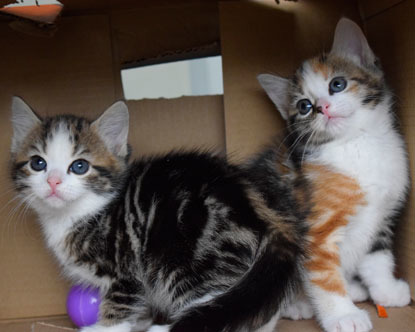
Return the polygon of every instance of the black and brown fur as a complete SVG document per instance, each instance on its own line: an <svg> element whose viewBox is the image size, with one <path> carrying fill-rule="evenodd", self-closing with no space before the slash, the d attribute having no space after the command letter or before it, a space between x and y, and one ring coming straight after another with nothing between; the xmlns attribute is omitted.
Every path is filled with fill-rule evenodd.
<svg viewBox="0 0 415 332"><path fill-rule="evenodd" d="M141 326L153 324L170 324L170 330L175 332L200 331L210 332L229 331L253 331L266 324L279 309L281 304L300 280L300 264L304 255L303 240L306 229L304 222L305 211L299 214L298 202L290 179L284 177L274 169L270 169L266 179L274 185L270 191L259 167L254 171L228 164L224 159L208 153L190 152L175 152L162 156L128 162L111 154L91 127L91 122L85 119L71 116L60 116L46 119L30 133L22 147L12 158L12 177L19 187L29 175L26 169L32 150L45 148L57 127L66 129L74 151L88 155L92 170L85 178L92 191L102 194L113 194L115 199L89 219L75 222L65 238L65 247L75 267L90 271L97 280L106 279L110 286L104 290L100 313L100 324L111 325L125 321L134 322ZM208 301L197 304L197 300L209 295L213 297Z"/></svg>

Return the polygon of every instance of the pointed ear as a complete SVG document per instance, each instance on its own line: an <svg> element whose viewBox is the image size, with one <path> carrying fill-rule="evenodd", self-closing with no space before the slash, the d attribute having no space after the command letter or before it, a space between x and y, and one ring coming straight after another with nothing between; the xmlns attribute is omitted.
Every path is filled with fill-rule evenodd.
<svg viewBox="0 0 415 332"><path fill-rule="evenodd" d="M11 148L11 152L15 153L23 142L27 136L35 127L41 123L41 120L31 109L20 97L14 96L12 99L12 106L11 104L12 115L11 120L13 128L13 134Z"/></svg>
<svg viewBox="0 0 415 332"><path fill-rule="evenodd" d="M288 114L287 112L289 100L288 96L289 80L281 77L268 74L260 74L257 78L259 82L265 91L272 101L276 106L284 120L288 120Z"/></svg>
<svg viewBox="0 0 415 332"><path fill-rule="evenodd" d="M111 106L96 120L90 126L94 128L111 152L124 159L128 153L128 143L129 115L127 105L122 101L118 101Z"/></svg>
<svg viewBox="0 0 415 332"><path fill-rule="evenodd" d="M336 26L331 53L351 59L361 65L369 67L373 66L375 64L376 58L369 46L367 40L359 26L354 22L346 18L341 18Z"/></svg>

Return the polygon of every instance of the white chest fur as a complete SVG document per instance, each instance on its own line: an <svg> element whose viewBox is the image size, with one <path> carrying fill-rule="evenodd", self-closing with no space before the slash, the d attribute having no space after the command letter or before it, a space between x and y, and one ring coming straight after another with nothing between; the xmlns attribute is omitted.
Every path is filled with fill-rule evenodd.
<svg viewBox="0 0 415 332"><path fill-rule="evenodd" d="M408 166L406 154L403 142L397 133L391 131L386 135L381 136L365 133L353 139L345 141L336 141L326 144L313 158L314 161L322 164L329 165L335 169L357 180L369 200L389 202L393 200L392 204L403 198L408 182Z"/></svg>
<svg viewBox="0 0 415 332"><path fill-rule="evenodd" d="M42 220L46 242L49 248L54 254L63 269L64 275L77 283L98 287L104 291L108 289L110 282L109 278L102 277L98 278L95 274L95 269L93 265L89 264L81 264L76 261L76 257L71 256L66 239L74 223L68 218L67 219L55 220Z"/></svg>
<svg viewBox="0 0 415 332"><path fill-rule="evenodd" d="M99 287L102 291L106 291L111 283L108 277L97 277L95 273L95 266L92 264L81 264L76 261L76 257L71 254L70 249L67 244L67 239L69 235L73 230L75 222L84 219L88 219L92 211L99 211L107 202L109 198L101 198L93 201L88 200L88 208L82 206L82 202L75 204L66 210L56 211L40 206L36 209L39 215L40 222L44 233L46 242L49 249L53 252L63 269L64 274L72 280L77 283Z"/></svg>

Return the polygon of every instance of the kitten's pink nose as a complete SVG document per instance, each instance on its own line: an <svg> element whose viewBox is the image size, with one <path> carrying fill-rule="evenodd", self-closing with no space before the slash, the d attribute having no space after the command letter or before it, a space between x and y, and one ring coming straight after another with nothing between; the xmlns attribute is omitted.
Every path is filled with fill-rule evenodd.
<svg viewBox="0 0 415 332"><path fill-rule="evenodd" d="M330 103L325 99L323 98L319 98L317 101L316 105L317 111L322 113L328 117L330 118L331 116L329 112L330 107Z"/></svg>
<svg viewBox="0 0 415 332"><path fill-rule="evenodd" d="M56 189L56 188L62 181L60 177L55 175L52 175L48 177L47 181L49 184L52 190L52 193L55 193Z"/></svg>

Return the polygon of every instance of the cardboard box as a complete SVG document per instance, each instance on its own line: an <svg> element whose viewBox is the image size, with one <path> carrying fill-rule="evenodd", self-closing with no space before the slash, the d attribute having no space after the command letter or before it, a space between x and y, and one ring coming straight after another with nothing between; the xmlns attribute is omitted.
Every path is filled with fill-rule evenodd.
<svg viewBox="0 0 415 332"><path fill-rule="evenodd" d="M256 151L284 126L278 114L256 81L258 73L271 72L287 75L304 59L330 47L335 24L341 16L347 16L362 24L371 46L380 58L390 84L399 97L399 115L409 151L413 179L415 166L415 95L415 42L413 36L413 21L415 17L415 1L409 0L311 0L294 2L282 1L279 5L273 0L251 1L212 1L116 0L110 1L88 0L60 1L66 5L53 36L46 38L39 27L35 27L24 33L9 28L14 18L0 17L1 64L0 115L0 147L2 151L0 173L2 188L0 199L0 331L21 332L71 331L73 327L65 315L65 299L69 285L61 276L57 265L44 246L41 233L32 213L18 207L13 198L7 167L11 133L9 108L12 95L22 95L41 115L68 112L95 117L114 101L123 97L120 74L123 67L217 54L223 55L224 96L185 97L176 99L129 101L131 116L130 140L135 156L177 148L203 146L225 151L235 160L242 160ZM396 242L399 275L410 282L413 300L415 295L415 241L414 188L412 188L410 203L398 230ZM371 313L375 331L415 332L415 306L388 310L389 319L377 318L372 304L363 304ZM281 320L277 331L320 331L314 320L296 322Z"/></svg>

